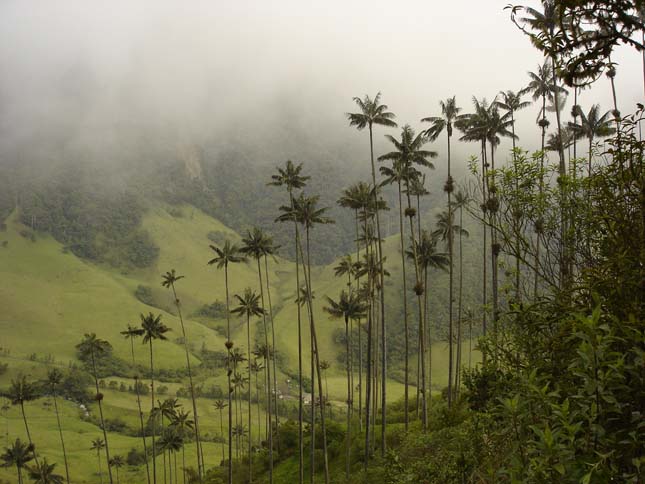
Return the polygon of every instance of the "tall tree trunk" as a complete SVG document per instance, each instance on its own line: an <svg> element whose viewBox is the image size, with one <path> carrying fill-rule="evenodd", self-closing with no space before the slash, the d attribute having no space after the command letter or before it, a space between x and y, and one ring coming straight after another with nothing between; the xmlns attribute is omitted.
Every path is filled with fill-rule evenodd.
<svg viewBox="0 0 645 484"><path fill-rule="evenodd" d="M346 442L346 468L345 470L346 480L349 480L350 462L351 436L351 391L350 368L350 356L349 333L348 327L349 325L348 317L345 317L346 348L346 360L347 382L347 414L346 419L347 419Z"/></svg>
<svg viewBox="0 0 645 484"><path fill-rule="evenodd" d="M97 375L94 351L91 351L92 364L93 368L95 382L95 386L97 395L99 410L101 425L104 437L105 445L106 461L108 465L108 473L109 479L111 484L113 483L112 472L109 464L110 460L109 451L109 447L106 428L105 429L105 425L102 407L102 395L100 394ZM38 466L38 462L35 458L37 464ZM24 409L23 414L24 416ZM35 451L34 454L35 457Z"/></svg>
<svg viewBox="0 0 645 484"><path fill-rule="evenodd" d="M382 416L382 424L381 435L382 439L381 446L381 452L382 458L385 454L386 442L385 438L386 420L386 381L387 377L386 364L387 355L386 336L385 303L384 264L380 264L380 269L379 273L380 281L380 309L382 340L382 353L381 357L382 365L382 406L381 410ZM371 122L369 126L370 142L370 154L372 174L372 178L374 190L375 213L377 233L377 245L378 249L377 260L382 262L383 256L381 238L380 220L378 206L378 186L376 182L376 174L373 149L373 138L372 125Z"/></svg>
<svg viewBox="0 0 645 484"><path fill-rule="evenodd" d="M194 432L196 444L196 449L199 481L202 482L203 468L204 468L202 450L199 431L198 415L191 368L187 337L179 300L175 288L174 283L171 283L172 293L173 291L174 302L177 309L181 327L185 353L187 370L188 372L190 392L194 419Z"/></svg>
<svg viewBox="0 0 645 484"><path fill-rule="evenodd" d="M56 393L54 390L53 398L56 417L60 440L61 442L61 447L63 454L65 468L66 474L66 480L68 484L70 483L69 474L69 469L67 457L63 435L62 427L57 402L57 398Z"/></svg>
<svg viewBox="0 0 645 484"><path fill-rule="evenodd" d="M153 473L153 483L156 484L156 444L155 440L156 430L156 417L152 413L154 409L154 376L153 355L152 338L149 341L150 364L151 374L151 406L152 428L152 451Z"/></svg>
<svg viewBox="0 0 645 484"><path fill-rule="evenodd" d="M462 347L462 339L463 307L462 303L463 289L463 233L462 235L463 227L463 208L460 204L459 209L459 274L458 301L458 346L457 365L458 363L457 372L457 389L459 389L461 382Z"/></svg>
<svg viewBox="0 0 645 484"><path fill-rule="evenodd" d="M267 411L269 418L268 434L269 440L269 480L270 484L274 483L273 482L273 431L270 419L272 410L271 399L271 380L270 361L272 348L269 345L267 327L263 285L261 271L260 260L258 256L257 261L257 266L259 278L261 302L263 313L263 322L265 341L265 345L267 349L266 374L267 372ZM252 466L251 461L248 466Z"/></svg>
<svg viewBox="0 0 645 484"><path fill-rule="evenodd" d="M450 134L451 127L449 124L448 129L448 188L447 192L448 198L448 212L449 226L448 235L449 257L449 371L448 394L448 406L452 406L453 392L453 370L454 366L453 361L454 334L453 329L453 237L452 228L453 224L452 217L452 204L451 200L452 192L451 161Z"/></svg>
<svg viewBox="0 0 645 484"><path fill-rule="evenodd" d="M143 442L144 449L147 480L148 484L150 484L150 475L148 459L148 454L147 445L145 437L145 431L142 407L141 402L139 384L140 386L138 374L135 373L135 391L137 399L137 404L139 416L140 429ZM134 340L131 336L130 340L131 342L131 352L133 367L136 367L136 362L135 358L134 349Z"/></svg>
<svg viewBox="0 0 645 484"><path fill-rule="evenodd" d="M251 351L250 328L250 316L247 312L247 351L248 373L249 388L248 395L248 423L249 427L248 434L248 446L249 468L249 483L253 483L252 464L252 420L251 397L251 391L250 387L251 383Z"/></svg>
<svg viewBox="0 0 645 484"><path fill-rule="evenodd" d="M487 240L486 223L487 214L486 209L484 209L483 218L483 248L482 252L483 264L482 295L483 319L482 317L483 325L482 329L484 337L487 333L487 252ZM482 198L485 206L487 195L487 160L486 141L484 138L482 141ZM486 353L483 351L483 361L486 362Z"/></svg>
<svg viewBox="0 0 645 484"><path fill-rule="evenodd" d="M265 268L265 275L269 308L269 314L271 325L271 333L273 349L275 353L275 340L274 321L272 308L271 295L269 281L268 259L266 255L264 256ZM273 372L273 399L276 427L277 430L279 426L278 397L277 375L276 366L276 360L275 355L272 360ZM276 437L278 452L280 451L280 445L279 432L277 432Z"/></svg>
<svg viewBox="0 0 645 484"><path fill-rule="evenodd" d="M542 99L542 115L541 138L540 172L539 186L538 190L539 196L539 203L541 203L544 190L544 176L543 172L544 168L545 148L546 124L546 94L543 94ZM536 243L535 262L533 297L535 301L538 296L539 266L540 268L540 252L541 246L540 233L543 227L539 227L537 231Z"/></svg>
<svg viewBox="0 0 645 484"><path fill-rule="evenodd" d="M500 248L497 242L496 223L496 213L490 210L489 219L491 235L491 245L492 285L493 307L493 335L495 343L495 348L497 347L498 335L499 305L499 297L498 282L499 268L498 259ZM495 148L493 143L490 143L491 147L491 160L492 182L494 186L495 166L494 152ZM487 183L491 184L491 179L489 178Z"/></svg>
<svg viewBox="0 0 645 484"><path fill-rule="evenodd" d="M409 416L408 412L409 402L409 333L408 320L407 297L407 284L406 275L405 252L403 213L402 192L401 181L399 178L398 183L399 218L401 257L403 296L404 324L405 354L404 359L404 415L405 431L408 432L409 422Z"/></svg>
<svg viewBox="0 0 645 484"><path fill-rule="evenodd" d="M101 459L100 452L101 451L97 450L97 456L99 471L99 475L101 484L103 483L103 476L102 472ZM109 464L108 467L109 469Z"/></svg>
<svg viewBox="0 0 645 484"><path fill-rule="evenodd" d="M24 407L24 402L21 398L20 403L21 411L28 439L30 445L33 450L34 458L35 463L36 461L36 465L39 469L39 464L38 460L35 446L33 442L28 424Z"/></svg>
<svg viewBox="0 0 645 484"><path fill-rule="evenodd" d="M228 354L227 363L227 379L228 387L227 391L228 407L228 454L227 477L228 484L233 484L232 467L232 416L233 410L232 406L231 371L230 362L231 364L231 349L227 347ZM230 337L230 304L228 278L228 262L226 262L224 267L225 271L226 314L227 320L227 343L232 343ZM185 479L185 462L183 462L184 470L184 481ZM182 455L182 459L184 459L184 455Z"/></svg>

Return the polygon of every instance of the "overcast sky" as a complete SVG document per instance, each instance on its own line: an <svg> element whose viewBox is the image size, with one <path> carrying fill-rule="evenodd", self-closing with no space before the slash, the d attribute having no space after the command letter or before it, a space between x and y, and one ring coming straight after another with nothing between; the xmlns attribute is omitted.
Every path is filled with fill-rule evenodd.
<svg viewBox="0 0 645 484"><path fill-rule="evenodd" d="M287 136L293 127L294 136L322 134L337 138L334 143L363 143L361 136L348 128L343 113L353 110L352 97L383 91L383 100L397 115L397 121L420 128L419 118L438 114L438 100L454 95L466 112L470 109L472 96L493 98L498 91L523 87L527 82L526 71L535 70L541 58L525 36L512 24L504 7L509 0L395 1L219 1L70 1L3 0L0 4L0 136L31 135L54 125L70 132L114 126L170 125L181 137L195 143L243 127L259 135L269 136L276 130ZM625 113L643 98L641 57L635 51L623 49L614 56L619 65L617 83L621 108ZM518 130L524 144L536 149L537 137L534 123L538 108L533 106L520 115ZM604 79L591 91L584 91L580 101L585 111L592 101L609 110L611 97L609 84ZM476 152L472 144L462 150Z"/></svg>

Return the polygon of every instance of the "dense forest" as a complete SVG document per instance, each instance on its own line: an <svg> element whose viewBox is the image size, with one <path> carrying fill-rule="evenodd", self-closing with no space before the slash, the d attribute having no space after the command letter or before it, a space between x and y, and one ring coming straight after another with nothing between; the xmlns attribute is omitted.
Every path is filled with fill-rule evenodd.
<svg viewBox="0 0 645 484"><path fill-rule="evenodd" d="M615 80L621 70L611 57L621 47L643 57L643 79L634 80L645 86L645 4L640 0L542 0L541 7L507 6L508 20L517 27L517 41L530 42L544 58L521 86L504 86L491 98L458 99L449 93L421 120L400 120L379 92L347 99L346 130L358 130L364 139L363 166L350 165L334 159L292 160L259 164L237 151L124 144L111 164L85 163L97 153L61 148L67 155L53 162L51 154L24 161L15 151L0 167L0 205L4 234L19 226L19 236L33 245L52 240L84 264L108 268L121 278L146 276L167 261L150 214L189 226L191 220L216 219L221 226L196 243L209 251L201 260L221 289L205 300L190 291L208 285L179 265L154 274L155 286L139 284L129 294L145 307L107 339L97 326L74 336L73 358L66 366L43 360L46 373L37 378L16 371L2 394L22 426L8 437L0 458L15 482L277 483L281 482L372 483L643 483L645 476L645 142L642 138L643 103L621 113ZM68 429L80 421L93 429L84 453L92 457L92 476L79 477L81 464L71 462ZM43 444L34 436L40 422L29 414L46 401L57 417ZM517 119L536 115L533 131L540 148L527 150L516 132ZM590 87L610 90L614 105L601 107L584 90ZM123 400L133 407L127 418L113 411L111 400ZM468 161L454 159L455 146L465 144L475 153ZM68 403L80 408L72 418L61 409ZM511 141L512 150L499 150L502 139ZM15 363L0 363L0 377ZM448 148L441 162L436 148Z"/></svg>

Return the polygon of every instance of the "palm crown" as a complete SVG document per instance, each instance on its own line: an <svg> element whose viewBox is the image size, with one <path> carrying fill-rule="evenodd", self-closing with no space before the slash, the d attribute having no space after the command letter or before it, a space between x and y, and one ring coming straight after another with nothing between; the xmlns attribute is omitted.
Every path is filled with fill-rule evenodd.
<svg viewBox="0 0 645 484"><path fill-rule="evenodd" d="M260 316L265 313L260 304L260 296L249 288L246 288L243 295L241 296L237 294L234 296L238 302L238 306L231 311L234 314L243 315L249 318L255 316Z"/></svg>
<svg viewBox="0 0 645 484"><path fill-rule="evenodd" d="M355 291L346 292L344 289L340 294L338 301L335 301L327 296L326 298L328 305L323 308L323 310L335 318L343 318L347 322L350 320L357 320L366 316L367 306Z"/></svg>
<svg viewBox="0 0 645 484"><path fill-rule="evenodd" d="M241 255L241 249L236 245L227 240L221 248L214 245L208 245L215 252L215 257L207 262L210 265L215 265L219 269L227 267L230 263L237 263L246 261L246 257Z"/></svg>
<svg viewBox="0 0 645 484"><path fill-rule="evenodd" d="M442 116L436 116L423 118L421 121L431 123L431 127L421 133L427 137L429 141L435 141L445 128L448 136L451 137L453 129L453 124L459 117L459 113L461 110L456 103L456 96L440 101Z"/></svg>
<svg viewBox="0 0 645 484"><path fill-rule="evenodd" d="M142 314L140 315L141 321L141 325L144 332L143 339L143 345L154 339L165 340L168 338L164 334L170 330L161 320L161 314L154 316L152 312L147 315Z"/></svg>
<svg viewBox="0 0 645 484"><path fill-rule="evenodd" d="M363 99L356 97L352 98L359 108L360 112L356 113L346 113L351 126L355 126L359 130L370 127L375 124L392 127L398 126L393 120L396 116L392 113L387 111L388 106L380 103L381 94L379 91L373 99L366 94Z"/></svg>

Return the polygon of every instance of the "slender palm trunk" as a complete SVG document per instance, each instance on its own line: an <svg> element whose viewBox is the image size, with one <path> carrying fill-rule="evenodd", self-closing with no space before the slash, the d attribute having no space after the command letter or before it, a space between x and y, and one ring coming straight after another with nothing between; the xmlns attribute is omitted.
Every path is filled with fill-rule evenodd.
<svg viewBox="0 0 645 484"><path fill-rule="evenodd" d="M228 484L233 484L232 467L232 414L233 410L232 405L231 376L230 359L231 361L231 349L228 349L227 368L227 379L228 387L227 391L228 405L228 453L227 476ZM225 282L226 304L227 330L227 342L230 342L231 333L230 330L230 304L228 278L228 263L226 262L224 267L225 269ZM185 479L185 462L183 463L184 471L184 481Z"/></svg>
<svg viewBox="0 0 645 484"><path fill-rule="evenodd" d="M99 412L100 416L101 425L104 437L106 458L106 461L108 465L108 474L110 482L112 484L113 481L111 469L109 465L110 458L109 453L109 447L106 428L105 429L105 425L102 407L102 398L98 396L100 394L97 375L95 359L94 351L91 351L92 364L93 368L95 382L95 386L98 399ZM37 466L39 462L36 460ZM24 416L24 410L23 413Z"/></svg>
<svg viewBox="0 0 645 484"><path fill-rule="evenodd" d="M267 391L267 412L269 420L268 430L269 444L269 480L270 484L274 483L273 482L273 431L270 418L272 412L271 397L271 365L270 361L272 348L269 345L266 318L263 284L261 270L260 259L258 256L257 261L257 266L259 279L263 321L265 344L267 351L266 371ZM251 476L251 459L249 462L249 472Z"/></svg>
<svg viewBox="0 0 645 484"><path fill-rule="evenodd" d="M349 480L350 460L351 438L351 395L350 364L350 356L349 333L348 327L349 325L349 321L347 317L345 317L346 345L346 355L347 385L347 410L346 423L347 427L346 434L346 466L345 470L346 480Z"/></svg>
<svg viewBox="0 0 645 484"><path fill-rule="evenodd" d="M539 196L539 203L541 203L544 190L544 176L543 172L544 168L546 127L546 94L543 94L542 99L542 115L541 138L540 172L539 186L538 190ZM538 286L539 274L541 241L540 236L541 227L537 232L535 258L534 285L533 298L537 300L538 294Z"/></svg>
<svg viewBox="0 0 645 484"><path fill-rule="evenodd" d="M62 427L57 402L57 398L55 390L53 393L53 398L56 417L60 440L61 442L61 447L63 454L65 468L66 474L66 480L68 484L70 483L69 474L69 469L67 457L63 435Z"/></svg>
<svg viewBox="0 0 645 484"><path fill-rule="evenodd" d="M402 275L403 295L404 325L405 352L404 361L404 419L405 431L408 432L409 422L409 415L408 411L409 403L409 330L408 323L407 292L406 268L405 259L405 250L403 216L402 190L400 177L398 183L399 218Z"/></svg>
<svg viewBox="0 0 645 484"><path fill-rule="evenodd" d="M424 432L427 431L428 409L428 401L432 401L432 343L430 327L428 319L428 272L427 267L424 267L424 292L423 313L422 324L420 325L421 359L421 370L423 403L422 410L422 423ZM426 372L426 346L427 348L427 375Z"/></svg>
<svg viewBox="0 0 645 484"><path fill-rule="evenodd" d="M366 383L365 400L365 426L366 430L365 437L365 451L364 468L367 469L370 455L370 430L372 379L372 338L373 330L372 326L374 301L373 300L373 292L372 288L374 284L373 278L370 272L368 272L368 291L370 295L367 319L367 340L366 344L367 348L366 363L366 375L365 379ZM366 240L366 250L367 260L369 260L370 252L370 245ZM368 234L367 213L366 214L364 224L365 233L367 238Z"/></svg>
<svg viewBox="0 0 645 484"><path fill-rule="evenodd" d="M194 432L195 436L198 470L199 481L202 482L203 467L204 469L203 458L203 452L200 441L198 415L192 375L187 337L179 300L176 293L174 283L171 284L175 305L177 309L181 327L185 353L187 370L189 379L189 385L194 417Z"/></svg>
<svg viewBox="0 0 645 484"><path fill-rule="evenodd" d="M303 484L304 480L304 450L303 427L303 382L302 384L303 372L302 343L302 322L301 305L297 301L297 314L298 348L298 435L299 457L299 484ZM298 223L294 215L295 242L296 248L295 247L296 281L296 299L300 294L300 269L299 265L300 261L299 256L300 239L298 225ZM290 203L292 211L294 206L293 193L289 190Z"/></svg>
<svg viewBox="0 0 645 484"><path fill-rule="evenodd" d="M497 344L498 332L499 308L499 299L498 282L499 266L498 262L499 250L499 246L497 242L496 223L496 213L490 210L489 219L491 235L491 245L492 285L493 307L493 336ZM494 185L495 167L495 162L494 153L495 147L493 143L490 143L491 147L491 165L493 181ZM487 183L490 183L490 178Z"/></svg>
<svg viewBox="0 0 645 484"><path fill-rule="evenodd" d="M384 272L384 265L380 264L379 278L380 280L380 308L382 348L381 360L382 370L382 379L381 432L381 454L384 458L386 446L385 432L386 426L386 388L387 370L386 366L387 354L387 346L385 312L385 295ZM374 190L375 213L377 233L378 261L383 261L383 256L381 238L380 220L378 206L378 192L376 180L376 174L373 149L373 137L372 126L371 122L369 126L370 142L370 152L372 175Z"/></svg>
<svg viewBox="0 0 645 484"><path fill-rule="evenodd" d="M520 284L521 270L520 262L521 254L519 218L517 214L513 214L514 225L516 243L515 266L515 301L518 306L521 302L521 288ZM514 112L510 110L511 118L512 137L513 151L513 165L515 177L514 178L516 196L519 196L519 178L516 149ZM461 214L460 217L460 251L461 249L461 231L462 227L461 222Z"/></svg>
<svg viewBox="0 0 645 484"><path fill-rule="evenodd" d="M103 478L101 460L100 452L101 451L97 450L97 456L99 471L99 475L101 484L103 483ZM108 468L109 470L109 466L108 464Z"/></svg>
<svg viewBox="0 0 645 484"><path fill-rule="evenodd" d="M451 406L453 398L453 381L454 377L453 372L454 365L453 363L454 355L453 346L454 348L453 307L453 237L452 228L453 224L452 219L452 205L451 201L452 189L451 164L450 135L448 135L448 193L448 217L449 221L448 234L449 260L449 371L448 394L448 406Z"/></svg>
<svg viewBox="0 0 645 484"><path fill-rule="evenodd" d="M153 474L153 483L156 484L156 444L155 440L156 432L156 416L152 416L152 412L154 408L154 374L153 355L152 338L149 341L150 364L151 374L151 406L152 426L152 452Z"/></svg>
<svg viewBox="0 0 645 484"><path fill-rule="evenodd" d="M35 446L32 439L26 416L24 405L24 402L21 398L20 403L21 411L25 428L30 446L32 447L34 456L34 461L36 462L36 466L39 467L39 464L36 451Z"/></svg>
<svg viewBox="0 0 645 484"><path fill-rule="evenodd" d="M249 483L253 483L252 466L252 420L251 397L251 387L250 389L251 381L251 351L250 328L250 314L247 312L247 351L248 373L249 388L248 395L248 423L249 427L248 434L248 446L249 468Z"/></svg>
<svg viewBox="0 0 645 484"><path fill-rule="evenodd" d="M274 322L269 281L268 259L267 255L264 256L265 268L265 275L267 292L267 296L269 307L269 316L271 327L272 346L275 352L276 345L275 344L275 337ZM276 360L275 355L272 360L273 372L273 408L275 415L275 419L276 431L279 426L278 399L278 388L277 381ZM276 441L278 452L280 451L280 446L279 431L276 434Z"/></svg>
<svg viewBox="0 0 645 484"><path fill-rule="evenodd" d="M142 407L141 402L139 385L140 385L138 376L139 375L135 374L135 391L137 399L137 404L139 416L140 429L144 448L146 471L147 480L148 484L150 484L150 473L148 459L148 453L146 440L145 435L145 431ZM133 367L137 366L136 365L134 350L134 340L131 336L130 340L131 342L131 352Z"/></svg>
<svg viewBox="0 0 645 484"><path fill-rule="evenodd" d="M459 390L461 379L462 347L462 336L463 298L462 300L463 292L463 233L462 235L463 227L463 208L460 204L459 209L459 274L458 301L458 346L457 365L458 363L457 372L457 389Z"/></svg>
<svg viewBox="0 0 645 484"><path fill-rule="evenodd" d="M220 426L220 434L223 441L224 439L224 433L223 420L223 416L222 407L219 408ZM224 447L222 444L222 461L226 460L225 459Z"/></svg>
<svg viewBox="0 0 645 484"><path fill-rule="evenodd" d="M22 466L17 465L18 482L19 484L23 484L22 474L21 467Z"/></svg>
<svg viewBox="0 0 645 484"><path fill-rule="evenodd" d="M360 317L357 321L358 345L358 364L359 368L358 381L358 411L359 429L362 433L362 353L361 322ZM356 245L357 263L360 263L360 252L359 221L358 208L355 212ZM360 290L360 277L356 277L356 283L357 291ZM352 357L353 355L353 347L352 349Z"/></svg>

